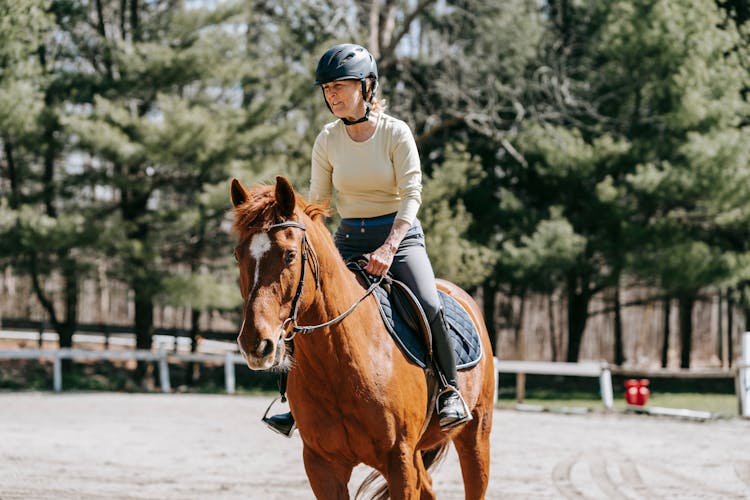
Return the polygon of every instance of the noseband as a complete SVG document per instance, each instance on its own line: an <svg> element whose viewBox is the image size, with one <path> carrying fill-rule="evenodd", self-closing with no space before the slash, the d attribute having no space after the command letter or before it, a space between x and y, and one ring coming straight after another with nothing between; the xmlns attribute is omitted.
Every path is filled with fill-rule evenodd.
<svg viewBox="0 0 750 500"><path fill-rule="evenodd" d="M317 257L306 235L306 226L300 222L294 221L286 221L269 226L266 230L268 232L278 229L293 228L302 230L304 234L301 252L301 259L302 269L296 291L292 301L291 311L289 316L282 324L282 329L285 333L290 322L292 326L292 333L283 339L287 341L292 340L297 333L309 334L313 331L333 325L341 321L345 318L380 285L383 277L379 277L372 283L363 296L353 303L345 312L333 319L322 324L306 326L301 326L297 324L297 318L299 310L299 305L304 286L308 257L308 250L312 257L312 269L315 279L315 286L317 291L319 287L320 277L320 271Z"/></svg>

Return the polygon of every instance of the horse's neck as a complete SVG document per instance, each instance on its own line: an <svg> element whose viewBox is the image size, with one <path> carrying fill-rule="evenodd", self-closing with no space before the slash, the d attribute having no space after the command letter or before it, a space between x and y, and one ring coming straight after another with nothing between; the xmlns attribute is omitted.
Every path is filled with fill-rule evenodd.
<svg viewBox="0 0 750 500"><path fill-rule="evenodd" d="M361 364L379 342L381 330L384 330L377 307L373 301L368 298L358 305L351 314L337 324L303 335L296 348L299 352L296 356L298 366L308 364L310 369L316 371L339 370L346 367ZM309 308L300 315L300 325L322 324L340 316L365 294L365 290L357 281L353 274L344 264L337 253L326 252L318 254L320 266L320 285L314 301Z"/></svg>

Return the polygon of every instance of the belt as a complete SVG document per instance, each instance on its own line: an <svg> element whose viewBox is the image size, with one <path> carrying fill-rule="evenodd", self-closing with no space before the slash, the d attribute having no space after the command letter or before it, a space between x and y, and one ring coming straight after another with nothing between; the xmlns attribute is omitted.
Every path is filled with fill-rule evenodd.
<svg viewBox="0 0 750 500"><path fill-rule="evenodd" d="M341 223L349 226L362 227L370 227L392 225L395 219L396 212L381 216L366 218L345 218L341 220Z"/></svg>

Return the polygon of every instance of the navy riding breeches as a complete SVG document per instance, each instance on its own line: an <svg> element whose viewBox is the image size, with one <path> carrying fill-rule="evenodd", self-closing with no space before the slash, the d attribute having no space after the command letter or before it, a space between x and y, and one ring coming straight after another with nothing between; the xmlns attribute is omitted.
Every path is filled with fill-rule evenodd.
<svg viewBox="0 0 750 500"><path fill-rule="evenodd" d="M413 292L422 306L428 321L432 322L438 315L441 305L436 286L434 272L426 251L424 235L420 222L416 219L400 244L391 266L390 271L394 278L405 283ZM391 230L395 214L380 217L357 219L343 219L336 232L334 239L339 252L345 260L354 256L373 252L385 242Z"/></svg>

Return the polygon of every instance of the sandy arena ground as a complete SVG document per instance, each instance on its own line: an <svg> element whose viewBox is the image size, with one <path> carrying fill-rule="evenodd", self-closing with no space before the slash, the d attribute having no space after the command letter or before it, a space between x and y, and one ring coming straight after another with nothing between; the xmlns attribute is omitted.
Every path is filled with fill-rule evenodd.
<svg viewBox="0 0 750 500"><path fill-rule="evenodd" d="M208 395L0 393L0 499L241 499L287 500L312 498L303 469L299 436L288 440L265 429L258 420L270 399L261 397ZM699 423L636 415L566 415L496 410L494 418L491 480L487 497L493 499L750 498L750 421L730 420ZM464 498L456 454L452 452L432 475L439 499ZM350 485L352 491L369 470L358 467Z"/></svg>

